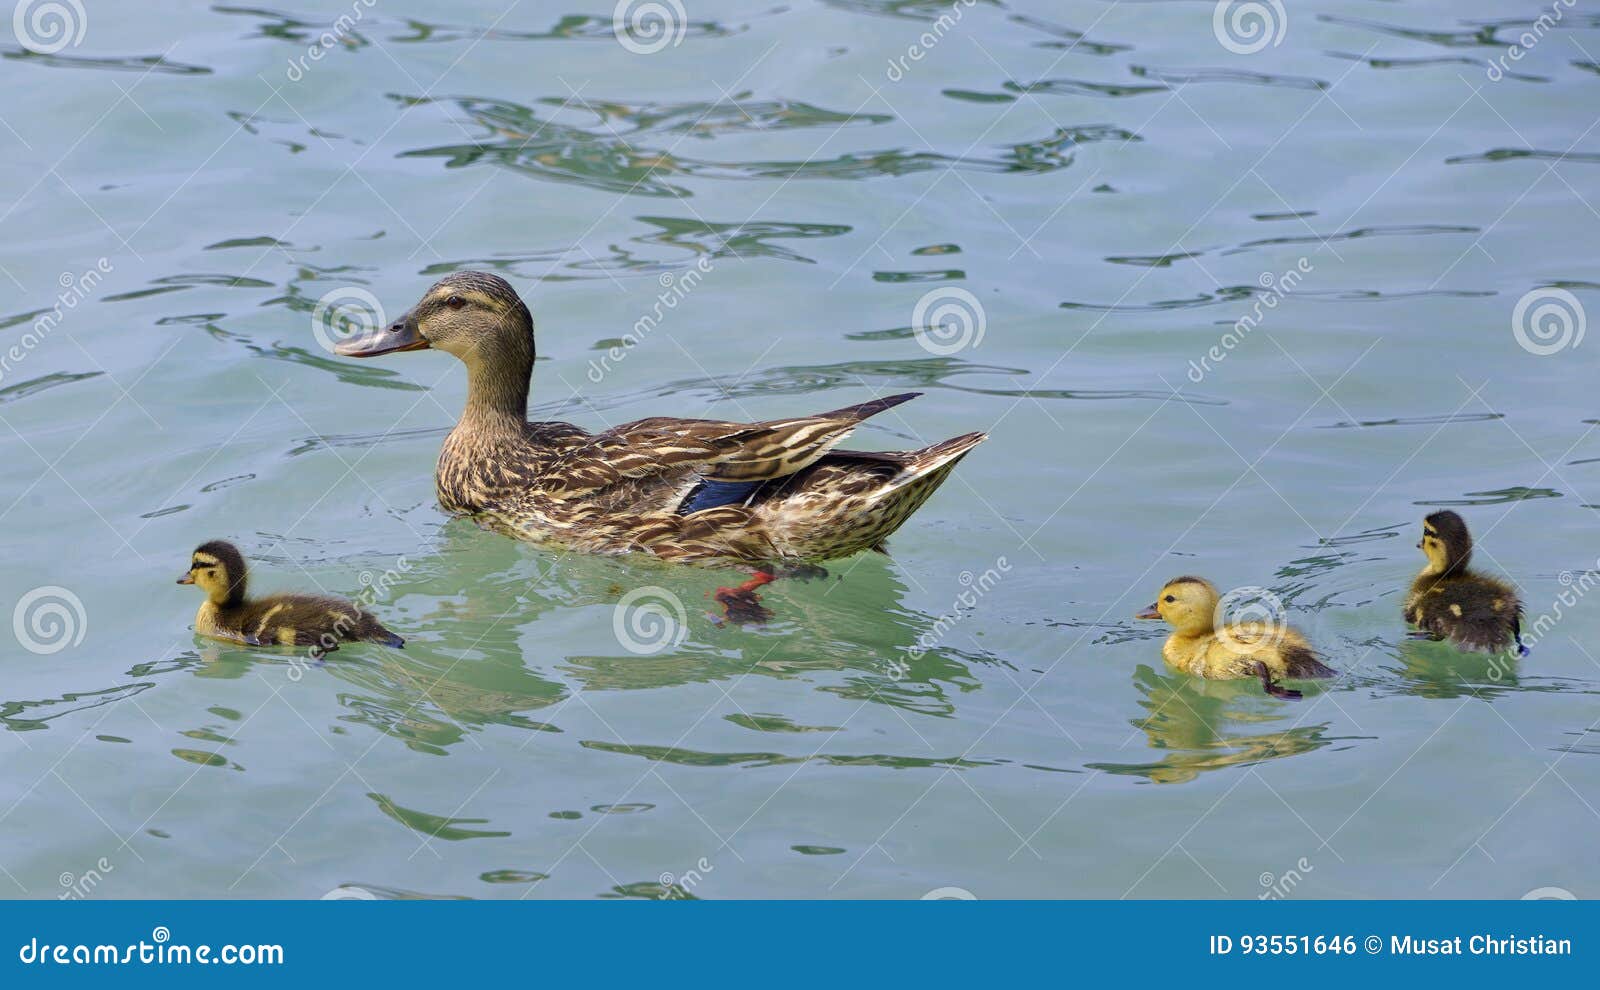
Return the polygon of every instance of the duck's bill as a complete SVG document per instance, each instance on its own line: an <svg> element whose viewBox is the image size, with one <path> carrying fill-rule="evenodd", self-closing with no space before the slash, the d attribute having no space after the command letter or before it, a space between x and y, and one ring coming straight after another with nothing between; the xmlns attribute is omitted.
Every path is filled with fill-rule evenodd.
<svg viewBox="0 0 1600 990"><path fill-rule="evenodd" d="M195 583L192 573L186 573L176 580L176 583L182 585L191 585Z"/></svg>
<svg viewBox="0 0 1600 990"><path fill-rule="evenodd" d="M359 337L349 338L335 345L335 352L343 356L365 358L394 353L428 348L431 344L421 335L413 316L409 313L385 328Z"/></svg>
<svg viewBox="0 0 1600 990"><path fill-rule="evenodd" d="M1138 619L1160 619L1161 617L1157 605L1153 603L1149 606L1137 612L1134 617Z"/></svg>

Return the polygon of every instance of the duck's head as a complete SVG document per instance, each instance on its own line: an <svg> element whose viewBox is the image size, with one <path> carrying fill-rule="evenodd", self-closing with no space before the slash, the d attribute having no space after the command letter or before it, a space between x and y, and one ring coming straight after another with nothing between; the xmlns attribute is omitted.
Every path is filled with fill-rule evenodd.
<svg viewBox="0 0 1600 990"><path fill-rule="evenodd" d="M1472 552L1472 540L1462 516L1453 511L1445 510L1430 514L1424 519L1422 537L1416 546L1424 552L1428 560L1427 573L1442 575L1463 571L1468 567Z"/></svg>
<svg viewBox="0 0 1600 990"><path fill-rule="evenodd" d="M340 342L335 349L340 355L363 358L410 350L432 348L447 351L471 366L487 361L507 362L525 359L530 368L533 354L533 326L530 312L511 285L498 275L477 271L461 271L446 276L430 287L413 307L389 325L369 334Z"/></svg>
<svg viewBox="0 0 1600 990"><path fill-rule="evenodd" d="M243 556L235 546L225 541L210 541L193 550L190 568L177 580L177 584L190 584L199 586L213 603L226 606L244 601L247 571Z"/></svg>
<svg viewBox="0 0 1600 990"><path fill-rule="evenodd" d="M1168 582L1163 586L1156 602L1135 614L1138 619L1161 619L1171 625L1178 633L1186 635L1201 635L1214 629L1214 617L1219 598L1218 590L1209 581L1193 576L1181 576Z"/></svg>

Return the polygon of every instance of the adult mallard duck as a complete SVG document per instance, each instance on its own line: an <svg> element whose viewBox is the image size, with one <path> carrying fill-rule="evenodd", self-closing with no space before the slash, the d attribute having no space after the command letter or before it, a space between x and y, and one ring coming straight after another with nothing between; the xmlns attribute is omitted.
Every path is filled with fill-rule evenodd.
<svg viewBox="0 0 1600 990"><path fill-rule="evenodd" d="M190 568L176 580L178 584L197 585L208 595L196 614L195 631L203 636L255 646L310 646L314 658L338 649L340 642L371 641L402 649L405 640L383 626L377 618L345 599L325 595L279 594L253 599L246 597L248 571L244 557L233 544L218 540L204 543L192 552Z"/></svg>
<svg viewBox="0 0 1600 990"><path fill-rule="evenodd" d="M1520 635L1521 603L1515 589L1502 580L1469 569L1474 544L1463 518L1455 512L1447 510L1430 514L1424 519L1422 537L1416 546L1426 555L1427 564L1414 580L1404 606L1404 618L1419 629L1410 634L1414 639L1447 640L1462 649L1490 652L1515 649L1520 654L1526 654Z"/></svg>
<svg viewBox="0 0 1600 990"><path fill-rule="evenodd" d="M362 358L425 348L444 350L467 365L469 395L461 419L445 440L436 468L436 493L443 507L519 538L598 553L645 551L665 560L735 562L758 565L807 564L883 547L886 539L937 489L960 459L987 437L974 432L918 450L899 452L842 451L835 448L863 419L912 399L919 393L894 395L810 416L753 423L658 417L631 422L592 434L571 423L526 421L528 398L535 357L534 325L530 312L509 283L494 274L468 271L451 274L434 284L415 306L385 329L340 343L338 353Z"/></svg>
<svg viewBox="0 0 1600 990"><path fill-rule="evenodd" d="M1169 669L1208 679L1258 678L1266 694L1282 698L1301 698L1302 692L1280 686L1275 678L1327 678L1337 673L1322 663L1304 635L1275 616L1266 621L1229 622L1219 611L1220 596L1215 586L1201 577L1182 576L1165 583L1156 602L1136 614L1137 619L1163 619L1175 629L1163 646L1163 658Z"/></svg>

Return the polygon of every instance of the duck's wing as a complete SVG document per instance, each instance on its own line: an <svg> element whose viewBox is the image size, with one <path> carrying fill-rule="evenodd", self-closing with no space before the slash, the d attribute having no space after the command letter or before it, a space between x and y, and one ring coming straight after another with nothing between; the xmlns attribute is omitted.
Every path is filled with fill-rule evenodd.
<svg viewBox="0 0 1600 990"><path fill-rule="evenodd" d="M863 419L916 397L919 393L905 393L810 416L753 423L659 417L624 424L594 436L563 453L550 470L542 487L549 493L570 497L629 482L678 475L689 481L700 479L722 482L759 482L789 476L811 465L849 435Z"/></svg>

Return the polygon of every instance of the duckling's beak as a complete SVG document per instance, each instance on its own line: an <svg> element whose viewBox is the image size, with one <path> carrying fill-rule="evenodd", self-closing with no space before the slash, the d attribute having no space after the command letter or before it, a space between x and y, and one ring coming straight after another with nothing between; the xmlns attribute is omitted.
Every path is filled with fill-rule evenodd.
<svg viewBox="0 0 1600 990"><path fill-rule="evenodd" d="M176 583L182 585L191 585L195 583L192 572L185 572L181 577L177 579Z"/></svg>
<svg viewBox="0 0 1600 990"><path fill-rule="evenodd" d="M1152 604L1136 613L1134 617L1137 619L1160 619L1161 617L1158 609L1157 602Z"/></svg>
<svg viewBox="0 0 1600 990"><path fill-rule="evenodd" d="M365 358L398 352L429 348L430 344L421 334L413 311L409 311L386 328L364 336L347 339L337 344L334 350L340 355L361 358Z"/></svg>

